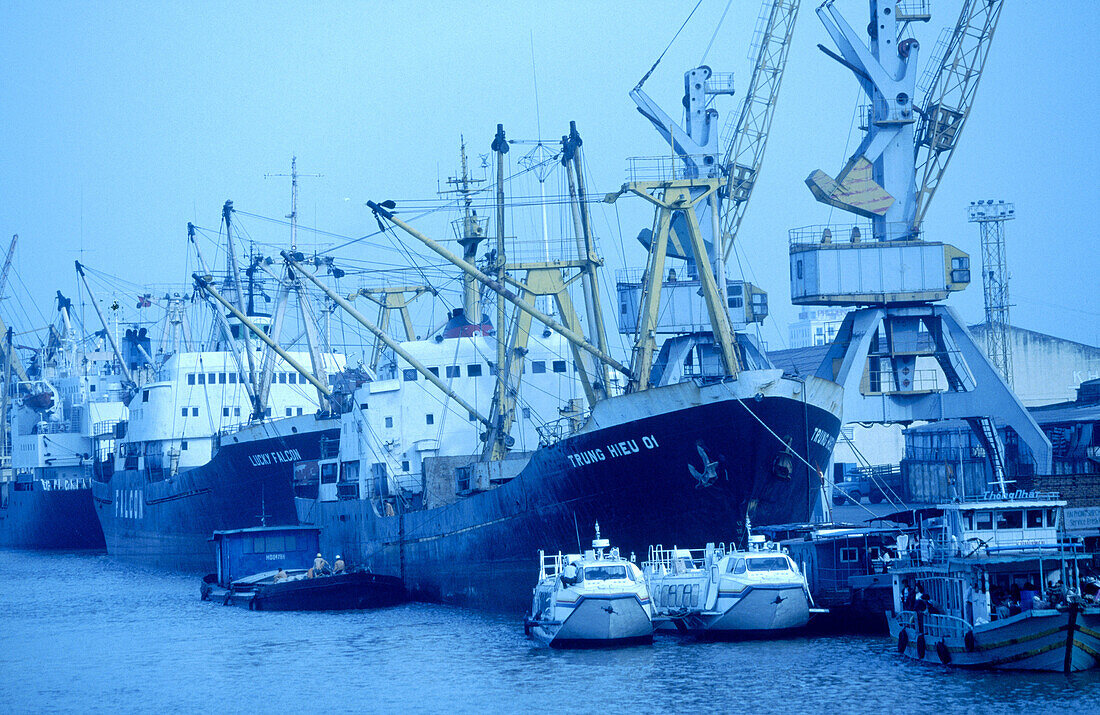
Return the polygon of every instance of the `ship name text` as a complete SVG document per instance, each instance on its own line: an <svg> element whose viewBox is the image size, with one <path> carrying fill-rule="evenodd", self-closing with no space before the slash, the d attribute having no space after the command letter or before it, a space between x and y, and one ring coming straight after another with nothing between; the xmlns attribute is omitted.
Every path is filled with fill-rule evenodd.
<svg viewBox="0 0 1100 715"><path fill-rule="evenodd" d="M297 449L287 449L287 450L259 453L248 456L249 461L252 466L265 466L273 464L295 462L301 460L301 455Z"/></svg>
<svg viewBox="0 0 1100 715"><path fill-rule="evenodd" d="M648 450L656 449L659 445L654 435L649 435L636 439L630 439L609 444L601 448L597 448L574 453L570 453L566 455L572 466L577 467L588 465L641 452L643 449Z"/></svg>

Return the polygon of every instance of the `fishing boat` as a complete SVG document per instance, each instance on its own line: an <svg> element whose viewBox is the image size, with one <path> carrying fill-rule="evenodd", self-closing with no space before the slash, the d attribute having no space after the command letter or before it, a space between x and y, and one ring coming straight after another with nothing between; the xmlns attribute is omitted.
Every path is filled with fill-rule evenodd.
<svg viewBox="0 0 1100 715"><path fill-rule="evenodd" d="M810 620L812 601L806 580L792 559L774 542L770 542L759 534L749 538L749 548L744 550L711 544L700 550L652 546L643 569L663 630L673 630L705 636L774 636L803 628Z"/></svg>
<svg viewBox="0 0 1100 715"><path fill-rule="evenodd" d="M611 548L609 540L601 538L598 523L592 548L581 554L568 555L539 553L539 580L535 587L530 611L524 622L525 634L552 648L584 648L651 643L654 629L653 622L654 610L643 574L631 561L620 556L618 548Z"/></svg>
<svg viewBox="0 0 1100 715"><path fill-rule="evenodd" d="M902 558L892 567L893 609L888 615L891 636L896 640L898 653L918 660L969 668L1069 672L1092 669L1100 665L1100 605L1082 596L1081 563L1091 559L1078 543L1066 539L1064 531L1064 501L1051 493L1025 492L1008 493L1002 488L978 498L959 499L923 513L921 530L916 542L899 536Z"/></svg>

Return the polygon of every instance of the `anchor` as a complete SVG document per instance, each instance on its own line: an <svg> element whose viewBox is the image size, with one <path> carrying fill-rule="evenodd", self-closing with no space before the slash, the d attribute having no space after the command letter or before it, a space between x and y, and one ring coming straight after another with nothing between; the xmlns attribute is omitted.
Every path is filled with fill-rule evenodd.
<svg viewBox="0 0 1100 715"><path fill-rule="evenodd" d="M714 483L717 477L717 461L711 461L705 450L704 446L701 440L696 443L697 450L703 461L704 469L701 473L692 464L688 464L689 471L698 483L696 487L707 487Z"/></svg>

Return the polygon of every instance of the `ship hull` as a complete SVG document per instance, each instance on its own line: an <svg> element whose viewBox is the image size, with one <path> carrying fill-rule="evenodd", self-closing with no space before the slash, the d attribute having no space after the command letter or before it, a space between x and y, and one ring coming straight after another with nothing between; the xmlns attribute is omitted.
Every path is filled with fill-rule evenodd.
<svg viewBox="0 0 1100 715"><path fill-rule="evenodd" d="M264 525L290 525L296 523L293 486L294 464L302 460L316 460L322 456L322 441L338 441L339 429L333 421L319 422L310 417L283 420L247 429L223 440L211 461L164 480L149 482L141 469L116 470L107 480L92 482L94 509L103 528L107 551L112 557L167 569L193 573L211 573L217 568L211 534L216 530L227 530Z"/></svg>
<svg viewBox="0 0 1100 715"><path fill-rule="evenodd" d="M76 480L80 483L59 485L55 480L36 480L19 484L20 489L16 489L16 483L10 482L2 487L7 490L6 498L0 501L0 546L11 548L55 550L101 550L105 548L104 536L93 506L91 491L85 480Z"/></svg>
<svg viewBox="0 0 1100 715"><path fill-rule="evenodd" d="M720 541L744 542L747 514L754 524L806 522L820 499L820 471L827 465L838 430L839 391L829 394L828 407L787 396L731 399L729 387L697 388L691 384L636 393L622 411L629 413L617 424L592 427L535 452L520 475L499 487L441 507L386 516L370 500L322 502L298 499L299 521L322 527L322 546L377 572L401 576L412 598L521 614L529 603L538 550L576 552L591 538L594 523L627 554L644 558L650 544L693 546ZM816 467L813 472L797 458L785 458L787 444ZM598 410L592 422L601 422Z"/></svg>

